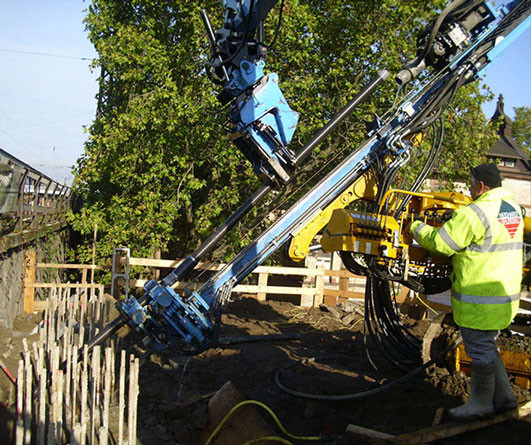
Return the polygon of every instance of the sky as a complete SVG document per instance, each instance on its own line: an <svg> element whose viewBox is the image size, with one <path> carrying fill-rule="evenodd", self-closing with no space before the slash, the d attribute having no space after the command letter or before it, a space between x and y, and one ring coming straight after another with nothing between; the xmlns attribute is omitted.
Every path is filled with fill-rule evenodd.
<svg viewBox="0 0 531 445"><path fill-rule="evenodd" d="M88 38L83 21L90 0L0 0L0 147L58 182L72 184L71 168L82 153L87 134L84 128L89 126L95 116L97 85L97 72L91 72L89 66L96 53ZM485 80L495 95L503 94L506 113L512 118L514 107L531 106L530 70L531 66L531 28L510 45L486 71ZM483 110L487 118L493 115L497 99L484 105Z"/></svg>

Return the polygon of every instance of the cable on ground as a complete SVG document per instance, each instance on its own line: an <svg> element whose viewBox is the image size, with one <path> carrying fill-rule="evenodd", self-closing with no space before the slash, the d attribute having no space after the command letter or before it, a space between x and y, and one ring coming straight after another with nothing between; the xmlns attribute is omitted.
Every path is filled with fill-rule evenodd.
<svg viewBox="0 0 531 445"><path fill-rule="evenodd" d="M240 408L247 405L256 405L268 412L284 435L294 440L307 441L318 441L323 439L317 436L297 436L288 432L282 424L276 415L268 406L261 402L254 400L247 400L237 404L227 413L207 440L204 445L210 445L212 441L230 417ZM248 445L260 442L266 440L275 440L285 444L290 444L292 443L283 438L275 436L255 439L245 443L244 445Z"/></svg>

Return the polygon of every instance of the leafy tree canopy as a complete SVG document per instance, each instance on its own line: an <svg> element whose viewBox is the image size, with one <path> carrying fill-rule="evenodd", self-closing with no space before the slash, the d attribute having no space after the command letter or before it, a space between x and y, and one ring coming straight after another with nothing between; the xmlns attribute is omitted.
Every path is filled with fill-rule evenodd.
<svg viewBox="0 0 531 445"><path fill-rule="evenodd" d="M526 106L520 107L514 107L515 116L512 127L512 132L514 138L530 157L531 155L531 108Z"/></svg>
<svg viewBox="0 0 531 445"><path fill-rule="evenodd" d="M249 165L227 139L222 126L224 117L216 98L216 87L205 74L204 66L209 50L199 11L206 7L216 28L220 26L223 14L221 0L92 0L86 19L89 36L99 55L93 67L100 70L97 116L89 129L89 139L76 168L75 189L84 201L81 210L72 216L73 227L88 238L77 251L81 260L89 260L92 226L98 222L100 255L107 258L114 246L129 245L133 255L150 256L158 249L174 257L186 256L243 202L258 185ZM350 2L335 0L288 0L284 6L282 27L275 45L269 52L266 69L279 74L281 87L291 107L302 115L291 147L296 151L380 70L385 67L393 77L416 52L416 35L446 2L439 0L373 0ZM460 91L446 113L446 141L438 168L439 176L448 181L465 176L468 169L487 150L490 133L480 107L488 94L475 82ZM373 113L384 114L395 101L396 87L390 79L321 145L297 175L297 182L288 189L293 193L311 177L323 177L319 169L342 152L352 150L365 138L364 120L370 120ZM239 250L257 215L252 215L228 236L226 254ZM279 10L278 5L267 20L266 41L273 42Z"/></svg>

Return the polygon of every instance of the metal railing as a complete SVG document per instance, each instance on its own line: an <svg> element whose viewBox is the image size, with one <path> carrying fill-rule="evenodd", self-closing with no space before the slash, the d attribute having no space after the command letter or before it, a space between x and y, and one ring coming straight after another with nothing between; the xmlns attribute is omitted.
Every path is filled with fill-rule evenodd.
<svg viewBox="0 0 531 445"><path fill-rule="evenodd" d="M34 229L65 221L66 212L70 207L70 187L62 185L20 160L0 149L0 221L1 225L0 236L15 232Z"/></svg>

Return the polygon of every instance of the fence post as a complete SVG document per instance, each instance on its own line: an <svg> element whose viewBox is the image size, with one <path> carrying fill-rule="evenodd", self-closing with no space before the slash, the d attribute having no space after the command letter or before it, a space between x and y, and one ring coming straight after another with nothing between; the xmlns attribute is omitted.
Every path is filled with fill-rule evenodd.
<svg viewBox="0 0 531 445"><path fill-rule="evenodd" d="M343 290L344 291L348 292L349 288L349 277L347 276L341 276L339 279L339 295L337 301L337 303L341 303L341 302L345 303L348 299L348 297L342 295ZM340 268L341 271L346 271L346 269L343 264L342 264Z"/></svg>
<svg viewBox="0 0 531 445"><path fill-rule="evenodd" d="M309 295L301 294L300 306L310 307L314 306L314 295ZM312 255L308 255L305 260L305 267L308 269L316 269L317 262L317 258ZM315 275L309 275L304 278L302 288L315 287L316 277Z"/></svg>
<svg viewBox="0 0 531 445"><path fill-rule="evenodd" d="M260 301L265 301L266 299L266 293L264 289L265 288L267 287L268 279L268 273L260 272L258 278L258 286L257 299Z"/></svg>
<svg viewBox="0 0 531 445"><path fill-rule="evenodd" d="M35 289L34 285L36 278L36 250L27 250L25 253L25 266L24 270L23 293L23 311L28 314L33 313L34 309Z"/></svg>
<svg viewBox="0 0 531 445"><path fill-rule="evenodd" d="M315 286L316 290L314 298L314 307L319 307L319 305L323 303L324 293L325 271L324 265L318 266L318 272L319 272L316 276L315 282Z"/></svg>

